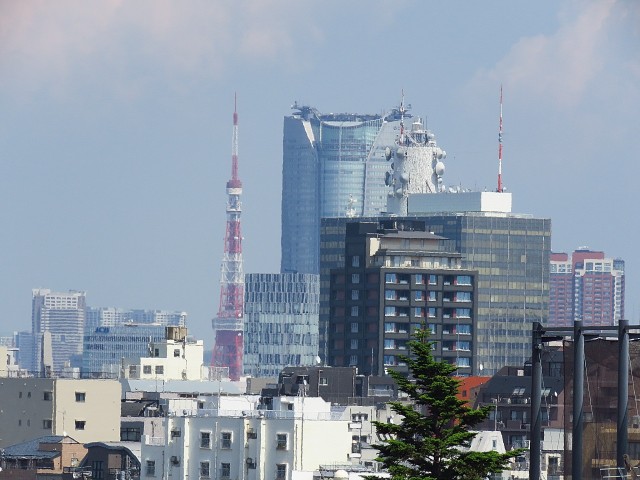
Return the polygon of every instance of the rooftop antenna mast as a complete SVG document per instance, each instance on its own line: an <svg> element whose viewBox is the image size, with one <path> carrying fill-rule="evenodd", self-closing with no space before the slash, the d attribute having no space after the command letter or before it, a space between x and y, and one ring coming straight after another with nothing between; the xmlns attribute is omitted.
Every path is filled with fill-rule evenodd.
<svg viewBox="0 0 640 480"><path fill-rule="evenodd" d="M499 145L498 155L499 159L498 176L497 192L501 193L503 192L502 179L502 161L503 139L503 114L502 110L503 102L503 90L501 84L500 91L500 106L499 129L499 137L498 135Z"/></svg>
<svg viewBox="0 0 640 480"><path fill-rule="evenodd" d="M400 124L400 144L404 143L404 115L405 111L404 100L404 91L402 88L401 92L401 96L400 113L401 117Z"/></svg>

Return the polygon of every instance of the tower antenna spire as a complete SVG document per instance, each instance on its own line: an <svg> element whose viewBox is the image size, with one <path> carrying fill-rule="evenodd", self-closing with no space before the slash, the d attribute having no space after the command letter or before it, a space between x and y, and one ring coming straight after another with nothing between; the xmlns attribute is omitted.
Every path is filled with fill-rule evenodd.
<svg viewBox="0 0 640 480"><path fill-rule="evenodd" d="M499 128L499 132L498 139L499 143L498 156L499 163L498 168L498 175L497 192L501 193L503 192L502 179L502 162L503 140L503 114L502 110L503 104L503 89L501 84L500 89L500 107Z"/></svg>

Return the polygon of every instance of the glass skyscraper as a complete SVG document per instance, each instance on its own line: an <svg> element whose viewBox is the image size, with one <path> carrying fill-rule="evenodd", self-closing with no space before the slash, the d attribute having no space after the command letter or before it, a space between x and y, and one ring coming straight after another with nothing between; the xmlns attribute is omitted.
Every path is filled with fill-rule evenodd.
<svg viewBox="0 0 640 480"><path fill-rule="evenodd" d="M245 334L243 363L245 374L255 377L277 377L285 366L307 366L314 365L318 350L319 292L319 275L284 273L282 274L245 274L245 299L244 312Z"/></svg>
<svg viewBox="0 0 640 480"><path fill-rule="evenodd" d="M283 151L282 234L281 240L282 252L281 271L319 274L319 250L320 218L376 216L386 211L388 188L385 184L385 173L389 168L389 163L385 155L385 148L394 142L400 130L400 115L397 109L386 115L334 114L321 114L313 107L295 105L295 114L284 118Z"/></svg>

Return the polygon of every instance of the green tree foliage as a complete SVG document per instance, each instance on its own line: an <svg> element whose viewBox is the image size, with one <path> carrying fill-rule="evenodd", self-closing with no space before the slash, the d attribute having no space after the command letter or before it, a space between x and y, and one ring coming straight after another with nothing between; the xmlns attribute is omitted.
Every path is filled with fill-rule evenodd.
<svg viewBox="0 0 640 480"><path fill-rule="evenodd" d="M394 480L480 480L505 469L510 459L520 454L522 450L515 450L502 454L494 451L474 452L467 449L477 433L470 430L488 417L491 405L474 410L456 397L460 382L452 376L456 369L454 365L434 359L432 352L433 342L428 341L428 333L423 329L416 332L414 340L408 342L411 355L401 357L407 364L410 372L409 376L393 371L389 372L396 382L400 390L411 398L410 404L395 401L389 403L391 409L403 418L400 424L375 422L378 434L387 439L375 446L380 451L377 460L381 462Z"/></svg>

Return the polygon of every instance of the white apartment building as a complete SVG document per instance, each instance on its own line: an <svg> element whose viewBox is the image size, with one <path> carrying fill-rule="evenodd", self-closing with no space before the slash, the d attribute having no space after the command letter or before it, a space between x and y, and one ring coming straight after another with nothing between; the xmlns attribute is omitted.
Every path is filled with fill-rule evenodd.
<svg viewBox="0 0 640 480"><path fill-rule="evenodd" d="M187 337L187 327L171 326L165 327L166 335L163 341L149 343L148 357L143 357L123 360L122 370L124 378L146 380L203 380L207 378L203 363L204 344L202 340L194 340Z"/></svg>
<svg viewBox="0 0 640 480"><path fill-rule="evenodd" d="M212 409L182 410L166 417L165 438L144 437L141 458L142 467L141 480L150 480L157 477L185 480L191 478L241 480L284 480L311 478L320 465L349 463L355 456L353 444L355 434L360 438L362 424L352 421L348 407L333 407L319 397L274 397L270 410L258 408L258 397L237 397L232 399L221 399L220 408Z"/></svg>

